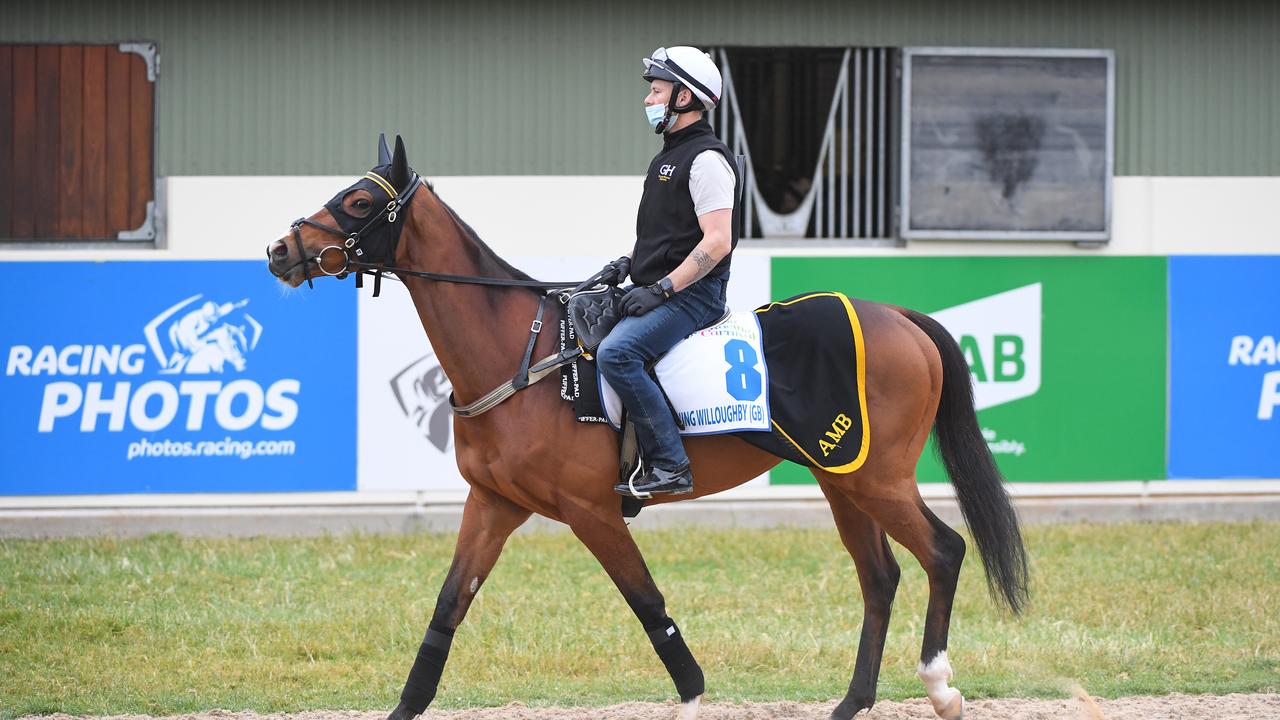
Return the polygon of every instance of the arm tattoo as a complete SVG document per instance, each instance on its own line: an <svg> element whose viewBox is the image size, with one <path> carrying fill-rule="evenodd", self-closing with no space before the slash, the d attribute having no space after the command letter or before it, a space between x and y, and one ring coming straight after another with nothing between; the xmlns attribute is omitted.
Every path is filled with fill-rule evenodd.
<svg viewBox="0 0 1280 720"><path fill-rule="evenodd" d="M717 265L719 262L704 251L695 248L690 255L698 267L697 279L701 279Z"/></svg>

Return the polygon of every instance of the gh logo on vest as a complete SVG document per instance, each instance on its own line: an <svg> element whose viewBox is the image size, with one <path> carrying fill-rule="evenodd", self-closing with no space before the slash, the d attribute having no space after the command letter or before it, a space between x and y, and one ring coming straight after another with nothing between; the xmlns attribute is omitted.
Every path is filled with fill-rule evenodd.
<svg viewBox="0 0 1280 720"><path fill-rule="evenodd" d="M976 409L982 410L1034 395L1039 390L1041 378L1041 283L1036 283L956 306L931 314L957 339L969 365L973 377Z"/></svg>
<svg viewBox="0 0 1280 720"><path fill-rule="evenodd" d="M677 166L673 164L665 164L659 167L659 181L666 182L670 180L673 176Z"/></svg>

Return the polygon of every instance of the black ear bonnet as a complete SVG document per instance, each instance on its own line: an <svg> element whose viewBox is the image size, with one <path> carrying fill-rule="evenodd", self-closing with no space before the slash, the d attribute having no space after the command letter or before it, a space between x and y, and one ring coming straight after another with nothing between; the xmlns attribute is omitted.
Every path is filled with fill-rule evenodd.
<svg viewBox="0 0 1280 720"><path fill-rule="evenodd" d="M392 164L379 164L358 181L338 193L324 205L340 229L349 236L359 231L396 197L396 191L404 188L394 188L391 183ZM362 234L359 242L352 250L354 261L375 264L389 264L393 262L395 252L403 226L404 212L397 212L395 220L382 223L366 234ZM343 201L349 194L358 189L366 190L372 196L370 213L363 218L354 217L344 210Z"/></svg>

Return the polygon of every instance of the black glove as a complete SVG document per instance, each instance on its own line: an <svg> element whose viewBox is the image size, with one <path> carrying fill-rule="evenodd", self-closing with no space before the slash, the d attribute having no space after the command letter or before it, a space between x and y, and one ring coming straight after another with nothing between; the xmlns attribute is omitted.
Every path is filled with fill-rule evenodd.
<svg viewBox="0 0 1280 720"><path fill-rule="evenodd" d="M607 276L602 279L608 284L619 284L625 280L630 272L632 263L630 256L623 256L609 263L601 270L602 273L612 269L615 273L611 281Z"/></svg>
<svg viewBox="0 0 1280 720"><path fill-rule="evenodd" d="M621 307L624 314L628 316L638 316L650 312L666 301L672 294L670 281L664 278L661 282L646 286L637 286L630 290L621 300Z"/></svg>

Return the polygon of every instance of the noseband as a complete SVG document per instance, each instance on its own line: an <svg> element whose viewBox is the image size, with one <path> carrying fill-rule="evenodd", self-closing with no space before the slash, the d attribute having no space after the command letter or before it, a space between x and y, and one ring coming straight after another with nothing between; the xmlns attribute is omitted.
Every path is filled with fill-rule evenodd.
<svg viewBox="0 0 1280 720"><path fill-rule="evenodd" d="M314 287L311 274L305 270L308 264L315 263L321 273L343 279L351 270L353 264L362 264L352 260L351 254L352 250L358 258L365 253L358 245L382 224L393 225L402 216L401 212L422 184L420 177L415 171L406 186L398 192L393 192L393 187L386 179L370 171L364 177L374 182L390 196L391 200L359 229L348 234L339 228L327 225L305 218L299 218L291 224L290 229L299 260L278 273L272 272L278 277L282 277L297 267L302 266L309 289ZM313 256L307 257L301 239L301 228L306 225L343 239L341 244L333 244L323 248ZM327 271L322 260L329 251L338 251L343 259L341 268L333 272ZM394 232L391 247L390 257L394 258L399 234Z"/></svg>

